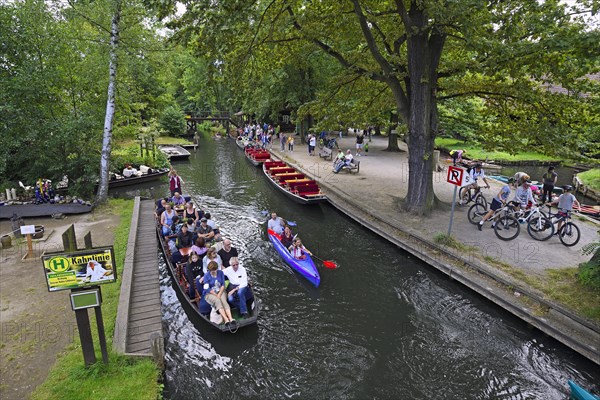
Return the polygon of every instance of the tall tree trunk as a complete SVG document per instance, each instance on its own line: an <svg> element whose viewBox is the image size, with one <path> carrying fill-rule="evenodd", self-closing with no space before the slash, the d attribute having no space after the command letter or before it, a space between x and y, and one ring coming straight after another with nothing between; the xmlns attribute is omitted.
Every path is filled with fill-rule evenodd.
<svg viewBox="0 0 600 400"><path fill-rule="evenodd" d="M409 96L410 104L408 145L409 149L409 184L407 196L404 201L405 208L409 211L424 214L429 213L433 207L435 197L433 187L433 156L435 133L438 125L437 118L436 88L437 82L437 69L445 40L445 36L437 31L428 32L425 28L427 21L426 15L422 11L412 8L410 12L411 20L415 25L416 34L410 35L407 40L408 50L408 69L410 80Z"/></svg>
<svg viewBox="0 0 600 400"><path fill-rule="evenodd" d="M121 1L117 0L115 4L115 10L111 24L109 56L109 77L107 102L103 134L102 149L100 163L100 182L95 202L100 203L106 201L108 197L109 171L111 148L113 125L115 110L116 82L117 74L117 52L119 41L119 26L121 14Z"/></svg>
<svg viewBox="0 0 600 400"><path fill-rule="evenodd" d="M397 130L398 126L398 115L392 112L390 115L390 128L388 132L388 146L385 151L396 152L400 151L398 144L398 134Z"/></svg>

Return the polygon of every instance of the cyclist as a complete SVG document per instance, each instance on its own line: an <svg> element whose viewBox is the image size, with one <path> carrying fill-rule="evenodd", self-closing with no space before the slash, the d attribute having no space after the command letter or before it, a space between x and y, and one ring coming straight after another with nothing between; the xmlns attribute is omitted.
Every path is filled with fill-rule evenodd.
<svg viewBox="0 0 600 400"><path fill-rule="evenodd" d="M581 210L581 206L574 195L571 192L573 186L567 185L563 186L564 193L560 195L558 199L552 202L546 203L549 206L553 205L557 205L558 209L558 216L561 218L558 223L558 228L554 235L558 235L563 225L564 221L572 210L574 203L580 211Z"/></svg>
<svg viewBox="0 0 600 400"><path fill-rule="evenodd" d="M487 180L483 169L481 163L476 163L469 173L472 183L466 187L470 197L471 190L475 191L476 194L479 189L478 180L480 177L485 183L487 189L491 188ZM464 202L467 203L474 197L471 197ZM462 205L463 199L461 198L460 202Z"/></svg>
<svg viewBox="0 0 600 400"><path fill-rule="evenodd" d="M485 214L481 220L478 225L478 228L481 232L484 222L490 218L491 218L495 211L501 208L506 202L511 192L511 187L510 185L514 182L513 178L510 178L507 183L507 184L503 186L496 196L494 197L490 206L490 210ZM492 229L495 224L495 219L492 223Z"/></svg>
<svg viewBox="0 0 600 400"><path fill-rule="evenodd" d="M514 198L513 197L512 202L517 204L522 209L526 209L535 202L531 188L531 180L527 179L527 180L523 181L521 185L517 187Z"/></svg>

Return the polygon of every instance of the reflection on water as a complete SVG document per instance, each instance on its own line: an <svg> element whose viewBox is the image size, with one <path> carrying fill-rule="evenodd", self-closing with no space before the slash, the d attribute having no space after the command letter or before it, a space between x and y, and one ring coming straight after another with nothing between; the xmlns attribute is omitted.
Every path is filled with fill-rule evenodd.
<svg viewBox="0 0 600 400"><path fill-rule="evenodd" d="M201 326L199 331L187 320L161 263L161 284L167 356L166 360L167 396L172 399L260 398L335 399L562 399L566 397L566 379L575 379L586 385L600 381L600 374L590 363L506 313L412 259L392 245L371 234L329 206L304 207L289 203L270 188L258 170L246 162L233 143L205 141L200 151L192 156L190 163L176 166L186 183L184 189L205 209L211 212L225 236L230 237L239 251L261 302L261 312L256 329L223 336ZM264 234L264 212L273 210L298 223L297 230L307 247L322 258L335 260L341 267L336 270L321 269L322 281L317 290L283 264Z"/></svg>

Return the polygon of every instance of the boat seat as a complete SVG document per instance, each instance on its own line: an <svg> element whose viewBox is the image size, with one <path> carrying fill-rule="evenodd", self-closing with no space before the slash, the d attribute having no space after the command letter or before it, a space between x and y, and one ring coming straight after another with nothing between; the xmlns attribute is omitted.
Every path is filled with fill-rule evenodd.
<svg viewBox="0 0 600 400"><path fill-rule="evenodd" d="M269 173L272 175L274 175L286 173L293 173L297 171L293 168L289 167L283 167L281 168L269 169Z"/></svg>
<svg viewBox="0 0 600 400"><path fill-rule="evenodd" d="M283 162L279 161L269 161L264 164L267 169L275 168L280 167L287 167L287 164Z"/></svg>
<svg viewBox="0 0 600 400"><path fill-rule="evenodd" d="M317 182L313 180L305 181L297 181L291 180L293 181L286 181L286 183L292 191L293 190L299 186L310 185L317 185Z"/></svg>
<svg viewBox="0 0 600 400"><path fill-rule="evenodd" d="M283 176L277 176L276 174L275 178L278 179L279 183L286 183L287 181L291 181L295 180L302 179L306 176L305 175L300 173L289 173L291 174L286 174Z"/></svg>

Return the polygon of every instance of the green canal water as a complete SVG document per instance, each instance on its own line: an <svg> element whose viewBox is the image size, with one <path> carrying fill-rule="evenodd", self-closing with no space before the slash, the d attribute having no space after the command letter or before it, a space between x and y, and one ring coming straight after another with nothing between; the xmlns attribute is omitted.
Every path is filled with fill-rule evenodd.
<svg viewBox="0 0 600 400"><path fill-rule="evenodd" d="M190 322L180 305L161 261L161 289L166 346L166 397L172 399L567 399L566 380L572 379L587 387L600 382L600 371L590 362L468 290L358 225L329 205L305 206L293 204L269 185L261 170L252 166L230 139L216 141L205 139L189 161L174 164L185 182L184 189L203 209L210 211L224 234L231 239L240 252L243 265L247 268L262 306L257 327L223 337L204 326L198 331ZM322 284L317 290L290 270L281 260L265 236L263 211L274 211L299 225L294 229L302 238L305 245L321 258L334 260L341 266L336 270L321 269ZM165 183L144 188L154 195L165 195L167 187Z"/></svg>

